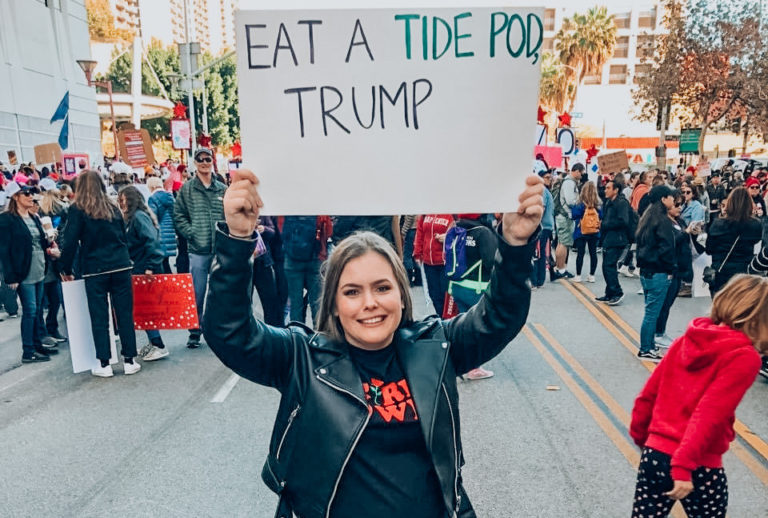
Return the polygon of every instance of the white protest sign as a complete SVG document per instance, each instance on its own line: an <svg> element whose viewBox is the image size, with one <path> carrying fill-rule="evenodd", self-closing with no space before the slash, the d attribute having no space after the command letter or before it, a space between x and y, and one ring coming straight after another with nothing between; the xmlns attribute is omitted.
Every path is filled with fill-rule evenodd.
<svg viewBox="0 0 768 518"><path fill-rule="evenodd" d="M97 359L91 326L91 321L88 307L84 280L61 282L64 306L66 313L68 339L70 346L71 359L74 373L78 373L100 367L100 363ZM115 339L111 318L109 318L109 328L111 352L110 364L118 363ZM111 306L109 312L111 316Z"/></svg>
<svg viewBox="0 0 768 518"><path fill-rule="evenodd" d="M456 212L495 212L513 209L530 169L531 137L535 130L543 24L543 8L470 8L411 9L285 10L237 11L236 32L243 167L252 168L261 179L260 189L267 214L352 214L366 215Z"/></svg>

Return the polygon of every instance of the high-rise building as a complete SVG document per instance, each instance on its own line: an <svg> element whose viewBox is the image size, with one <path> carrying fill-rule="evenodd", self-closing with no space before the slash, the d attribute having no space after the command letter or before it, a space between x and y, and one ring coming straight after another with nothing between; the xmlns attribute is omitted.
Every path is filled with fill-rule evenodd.
<svg viewBox="0 0 768 518"><path fill-rule="evenodd" d="M115 28L125 30L135 33L139 30L140 24L139 0L110 0L110 5L115 18Z"/></svg>

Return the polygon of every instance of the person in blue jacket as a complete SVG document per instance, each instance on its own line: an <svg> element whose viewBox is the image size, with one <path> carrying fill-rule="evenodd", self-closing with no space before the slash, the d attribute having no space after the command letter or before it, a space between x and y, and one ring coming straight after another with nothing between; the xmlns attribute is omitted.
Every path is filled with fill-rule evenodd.
<svg viewBox="0 0 768 518"><path fill-rule="evenodd" d="M156 177L152 177L147 180L147 186L151 194L148 201L148 205L156 217L159 227L159 240L163 256L162 267L162 273L169 274L173 273L170 266L170 257L176 256L177 250L176 234L173 220L174 204L174 199L172 195L163 189L162 181Z"/></svg>
<svg viewBox="0 0 768 518"><path fill-rule="evenodd" d="M597 251L597 245L600 235L600 224L602 220L602 213L601 202L597 192L597 188L593 182L586 182L581 189L579 203L572 208L572 218L575 222L574 229L574 246L577 250L576 265L576 274L572 281L577 283L582 281L581 275L585 254L588 248L590 259L590 267L587 282L595 283L595 274L598 262Z"/></svg>
<svg viewBox="0 0 768 518"><path fill-rule="evenodd" d="M132 275L149 275L163 273L163 255L158 235L157 221L144 202L143 195L132 185L121 190L118 194L118 203L126 225L126 236L130 257L133 262ZM164 358L169 355L158 330L145 330L150 343L142 349L139 353L144 361L154 361Z"/></svg>

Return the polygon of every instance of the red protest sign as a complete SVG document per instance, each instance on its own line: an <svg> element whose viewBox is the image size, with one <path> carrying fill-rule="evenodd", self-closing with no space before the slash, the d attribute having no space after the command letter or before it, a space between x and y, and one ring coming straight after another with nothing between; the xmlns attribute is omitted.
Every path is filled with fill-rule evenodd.
<svg viewBox="0 0 768 518"><path fill-rule="evenodd" d="M199 328L192 278L191 274L177 274L173 275L137 275L132 277L134 304L133 313L135 330L180 329L194 329Z"/></svg>

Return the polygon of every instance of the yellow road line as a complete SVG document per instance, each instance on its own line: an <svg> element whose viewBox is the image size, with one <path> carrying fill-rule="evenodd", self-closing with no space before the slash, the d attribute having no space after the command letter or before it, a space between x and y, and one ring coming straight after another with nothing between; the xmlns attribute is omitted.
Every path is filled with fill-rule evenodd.
<svg viewBox="0 0 768 518"><path fill-rule="evenodd" d="M563 381L593 419L628 461L633 468L637 468L640 460L640 453L615 426L593 400L547 349L539 339L526 325L522 331L527 338L555 372ZM628 415L613 399L586 371L578 362L566 352L568 358L564 358L595 392L613 413L615 406L618 410L617 417L628 427ZM556 350L562 355L561 349L565 352L560 345L551 340L552 335L539 323L534 326ZM677 503L670 513L676 518L682 518L686 516Z"/></svg>
<svg viewBox="0 0 768 518"><path fill-rule="evenodd" d="M578 300L598 319L609 332L614 335L625 348L635 355L637 350L637 345L628 340L617 328L616 323L624 329L629 329L628 333L634 340L639 341L639 334L633 329L616 313L609 306L602 308L605 314L596 308L591 299L586 297L582 290L587 290L590 297L594 295L585 287L574 288L574 284L561 280L560 283L568 289L574 296ZM768 461L768 444L741 421L736 419L734 429L738 435L754 449L756 453ZM732 448L735 454L758 478L764 485L768 486L768 470L765 466L751 458L751 454L745 449L739 446L739 448ZM646 368L651 372L655 367L655 363L642 361ZM610 315L610 320L605 315ZM738 443L732 443L735 447Z"/></svg>

